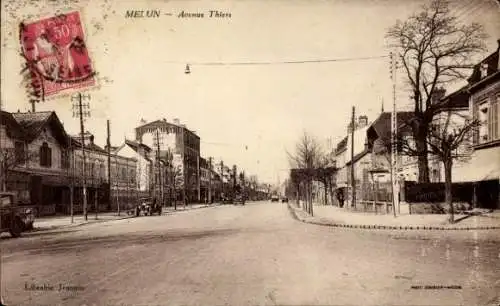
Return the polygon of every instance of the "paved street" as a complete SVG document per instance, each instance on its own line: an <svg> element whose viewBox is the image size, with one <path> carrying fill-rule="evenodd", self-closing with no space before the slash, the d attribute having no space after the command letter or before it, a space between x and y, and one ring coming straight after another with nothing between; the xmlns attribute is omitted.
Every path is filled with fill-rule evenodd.
<svg viewBox="0 0 500 306"><path fill-rule="evenodd" d="M369 231L336 228L302 223L292 218L285 204L262 202L238 206L229 205L192 210L168 215L125 219L69 228L29 233L18 239L2 238L2 295L6 305L476 305L498 305L500 301L500 231L455 231L451 232L415 231ZM425 289L425 286L439 286L448 288ZM46 286L44 290L32 290L36 286Z"/></svg>

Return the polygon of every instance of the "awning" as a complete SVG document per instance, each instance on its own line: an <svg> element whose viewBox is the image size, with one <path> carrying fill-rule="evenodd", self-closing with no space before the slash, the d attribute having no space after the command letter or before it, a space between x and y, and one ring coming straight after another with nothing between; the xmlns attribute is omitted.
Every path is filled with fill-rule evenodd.
<svg viewBox="0 0 500 306"><path fill-rule="evenodd" d="M470 160L462 163L454 162L452 173L452 182L474 182L490 180L498 180L500 177L500 147L493 147L495 148L476 150Z"/></svg>

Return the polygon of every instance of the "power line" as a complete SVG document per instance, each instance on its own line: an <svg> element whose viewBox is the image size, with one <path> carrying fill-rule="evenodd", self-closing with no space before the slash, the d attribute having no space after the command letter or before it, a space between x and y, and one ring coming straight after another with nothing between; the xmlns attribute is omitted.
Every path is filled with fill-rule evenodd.
<svg viewBox="0 0 500 306"><path fill-rule="evenodd" d="M272 65L295 64L320 63L333 62L356 61L377 59L386 58L390 57L387 55L381 55L377 56L358 57L342 58L319 59L305 60L301 60L279 61L273 61L239 62L193 62L187 61L188 65L193 66L231 66L254 65ZM164 61L164 63L179 64L184 64L187 62L171 61Z"/></svg>

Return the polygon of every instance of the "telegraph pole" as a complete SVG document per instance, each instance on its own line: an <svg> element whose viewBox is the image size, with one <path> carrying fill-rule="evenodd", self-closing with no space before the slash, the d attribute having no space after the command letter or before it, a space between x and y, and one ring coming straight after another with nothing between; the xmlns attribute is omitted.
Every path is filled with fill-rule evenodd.
<svg viewBox="0 0 500 306"><path fill-rule="evenodd" d="M200 172L200 157L198 152L197 161L197 184L198 198L198 202L201 203L201 189Z"/></svg>
<svg viewBox="0 0 500 306"><path fill-rule="evenodd" d="M75 171L75 163L74 152L72 146L72 142L73 142L72 138L68 135L69 142L70 166L69 164L70 182L70 210L71 222L73 225L74 221L74 191Z"/></svg>
<svg viewBox="0 0 500 306"><path fill-rule="evenodd" d="M391 60L391 73L393 97L393 104L391 118L391 171L392 193L392 203L393 207L392 208L394 217L396 217L396 205L399 210L399 197L397 177L397 122L396 99L396 59L395 54L391 52L390 54Z"/></svg>
<svg viewBox="0 0 500 306"><path fill-rule="evenodd" d="M208 200L209 204L212 204L212 157L209 157L209 183L208 196Z"/></svg>
<svg viewBox="0 0 500 306"><path fill-rule="evenodd" d="M118 179L119 175L119 171L117 154L115 151L115 166L116 170L115 174L116 182L116 193L117 209L117 213L119 217L120 215L120 207L119 190L119 183Z"/></svg>
<svg viewBox="0 0 500 306"><path fill-rule="evenodd" d="M98 200L98 196L101 179L100 174L101 176L99 169L98 170L96 166L95 169L96 175L92 175L97 178L94 181L96 185L95 190L94 198L95 214L95 220L99 219L98 218L98 204L99 206ZM97 164L98 163L94 164L97 165Z"/></svg>
<svg viewBox="0 0 500 306"><path fill-rule="evenodd" d="M111 174L111 153L110 126L110 120L107 120L107 168L108 188L108 198L109 206L111 206L112 195Z"/></svg>
<svg viewBox="0 0 500 306"><path fill-rule="evenodd" d="M90 117L89 104L83 104L82 100L86 98L90 100L90 95L84 96L80 92L75 95L71 99L77 103L76 105L73 105L73 116L78 116L80 121L80 126L82 157L83 159L82 164L83 174L82 178L83 198L83 206L84 218L86 222L88 220L87 207L87 201L86 178L86 158L85 149L84 126L84 117ZM84 108L88 109L84 112L83 110Z"/></svg>
<svg viewBox="0 0 500 306"><path fill-rule="evenodd" d="M221 193L224 194L224 166L224 165L222 158L220 163L221 167Z"/></svg>
<svg viewBox="0 0 500 306"><path fill-rule="evenodd" d="M160 140L159 131L157 128L156 133L156 140L157 158L156 157L157 165L158 177L159 187L160 197L160 201L162 204L163 206L163 185L161 172L160 157Z"/></svg>
<svg viewBox="0 0 500 306"><path fill-rule="evenodd" d="M356 186L354 168L354 141L355 121L355 108L353 105L352 109L351 128L351 188L352 196L351 207L355 207L356 199Z"/></svg>

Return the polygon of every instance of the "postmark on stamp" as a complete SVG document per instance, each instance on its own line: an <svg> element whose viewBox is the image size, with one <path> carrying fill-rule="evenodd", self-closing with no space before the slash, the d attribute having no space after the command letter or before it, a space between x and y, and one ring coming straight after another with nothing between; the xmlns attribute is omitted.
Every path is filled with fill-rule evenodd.
<svg viewBox="0 0 500 306"><path fill-rule="evenodd" d="M84 40L84 33L79 12L75 11L65 14L43 19L28 24L20 23L19 36L22 51L21 55L25 58L31 77L31 85L36 93L43 98L57 95L62 92L73 89L86 89L96 85L95 75L89 55Z"/></svg>

